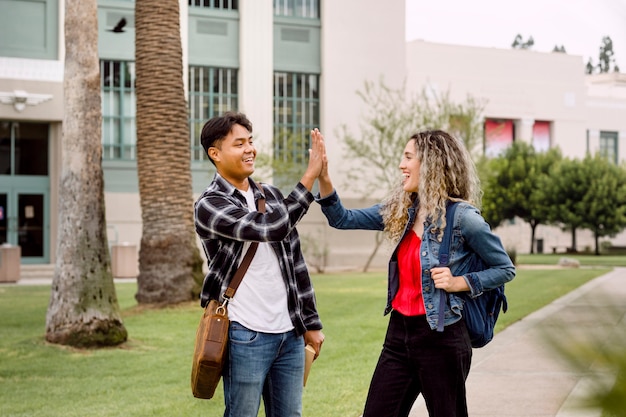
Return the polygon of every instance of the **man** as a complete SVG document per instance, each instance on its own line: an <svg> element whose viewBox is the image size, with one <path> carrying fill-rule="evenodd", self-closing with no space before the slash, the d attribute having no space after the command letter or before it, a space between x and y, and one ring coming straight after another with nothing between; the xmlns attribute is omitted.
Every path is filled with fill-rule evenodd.
<svg viewBox="0 0 626 417"><path fill-rule="evenodd" d="M296 226L314 199L311 190L321 171L325 149L322 136L317 129L312 132L312 148L309 152L309 163L302 178L287 198L275 187L265 184L261 187L250 178L254 170L256 151L253 143L251 122L241 113L229 112L209 120L203 127L201 141L205 151L217 170L214 179L195 204L195 225L208 259L208 272L205 277L201 297L203 307L212 299L220 300L251 242L259 242L257 251L235 295L228 304L230 319L228 357L223 373L225 401L225 417L257 417L262 396L267 417L284 417L301 416L305 344L312 344L318 356L324 337L317 311L314 292L301 250ZM265 197L266 213L257 212L256 201Z"/></svg>

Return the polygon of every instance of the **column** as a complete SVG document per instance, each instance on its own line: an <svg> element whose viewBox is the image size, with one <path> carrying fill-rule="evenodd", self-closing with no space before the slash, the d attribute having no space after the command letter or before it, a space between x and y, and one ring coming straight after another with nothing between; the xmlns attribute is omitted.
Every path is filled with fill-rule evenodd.
<svg viewBox="0 0 626 417"><path fill-rule="evenodd" d="M246 113L253 125L253 134L257 144L257 150L270 153L272 148L273 126L273 2L269 0L240 0L239 4L240 24L239 42L240 52L239 85L239 107L242 112Z"/></svg>

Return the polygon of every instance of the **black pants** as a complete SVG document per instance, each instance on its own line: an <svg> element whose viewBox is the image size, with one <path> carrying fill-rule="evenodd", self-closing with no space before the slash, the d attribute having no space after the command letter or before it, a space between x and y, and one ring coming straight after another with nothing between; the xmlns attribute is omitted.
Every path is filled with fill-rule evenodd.
<svg viewBox="0 0 626 417"><path fill-rule="evenodd" d="M443 332L431 330L424 316L408 317L394 311L391 315L382 351L371 382L363 417L407 417L417 396L422 394L431 417L467 417L465 382L470 369L472 350L464 320L445 327Z"/></svg>

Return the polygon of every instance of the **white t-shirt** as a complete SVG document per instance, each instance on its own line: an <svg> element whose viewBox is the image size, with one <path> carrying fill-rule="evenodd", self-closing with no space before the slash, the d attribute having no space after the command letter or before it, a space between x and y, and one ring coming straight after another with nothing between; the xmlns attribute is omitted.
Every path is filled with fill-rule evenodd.
<svg viewBox="0 0 626 417"><path fill-rule="evenodd" d="M284 333L294 328L290 318L287 301L287 292L277 256L269 243L259 242L257 250L244 277L233 298L229 303L228 310L229 319L235 321L252 330L268 333ZM246 191L239 190L245 197L250 211L256 211L253 192L251 187ZM245 242L241 258L239 262L240 264L251 242Z"/></svg>

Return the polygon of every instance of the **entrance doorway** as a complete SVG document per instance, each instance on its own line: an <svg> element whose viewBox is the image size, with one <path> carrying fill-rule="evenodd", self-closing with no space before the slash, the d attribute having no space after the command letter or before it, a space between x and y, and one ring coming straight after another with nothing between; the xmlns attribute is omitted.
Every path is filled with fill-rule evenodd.
<svg viewBox="0 0 626 417"><path fill-rule="evenodd" d="M0 244L5 243L21 246L22 264L49 263L49 150L49 125L44 123L30 123L6 121L0 121Z"/></svg>

